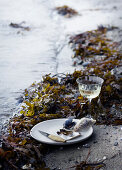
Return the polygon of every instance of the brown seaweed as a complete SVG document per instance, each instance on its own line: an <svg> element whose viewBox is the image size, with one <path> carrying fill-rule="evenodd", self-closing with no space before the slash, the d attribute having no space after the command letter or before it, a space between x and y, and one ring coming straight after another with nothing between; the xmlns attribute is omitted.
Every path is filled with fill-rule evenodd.
<svg viewBox="0 0 122 170"><path fill-rule="evenodd" d="M104 161L99 162L95 162L91 163L87 161L90 154L90 149L87 155L86 159L78 164L71 167L70 168L70 169L75 168L75 170L98 170L107 166L106 165L104 162Z"/></svg>
<svg viewBox="0 0 122 170"><path fill-rule="evenodd" d="M58 12L58 14L62 15L68 18L69 18L75 15L78 15L78 12L71 8L65 5L64 6L58 7L56 9Z"/></svg>
<svg viewBox="0 0 122 170"><path fill-rule="evenodd" d="M30 27L21 25L25 22L19 23L21 24L16 23L12 23L12 21L9 25L10 27L18 29L18 28L28 31L30 31Z"/></svg>
<svg viewBox="0 0 122 170"><path fill-rule="evenodd" d="M87 58L91 59L92 61L84 71L76 71L72 74L63 75L58 81L58 75L54 76L48 75L44 76L42 81L38 83L34 83L27 89L25 89L21 110L17 115L10 119L7 130L1 137L2 143L2 148L0 150L1 166L9 165L11 169L16 168L20 169L24 166L30 166L33 168L43 168L47 167L43 161L43 154L49 150L43 145L31 138L30 133L31 128L38 123L45 120L56 118L65 118L71 116L78 118L80 118L85 116L90 113L88 108L89 104L80 94L78 90L78 86L76 82L77 78L83 75L95 75L99 76L104 79L104 83L99 97L101 102L96 98L92 100L90 115L97 120L97 124L111 124L118 125L122 124L121 106L122 96L121 90L122 80L121 74L117 69L121 68L121 53L117 50L115 46L106 36L107 28L100 28L97 30L87 32L71 37L70 42L74 51L75 57L81 56L78 58L83 61ZM101 166L104 164L88 164L86 166L86 162L83 162L78 166L83 167L87 167ZM86 102L83 106L80 104ZM101 58L102 55L105 55L105 57Z"/></svg>

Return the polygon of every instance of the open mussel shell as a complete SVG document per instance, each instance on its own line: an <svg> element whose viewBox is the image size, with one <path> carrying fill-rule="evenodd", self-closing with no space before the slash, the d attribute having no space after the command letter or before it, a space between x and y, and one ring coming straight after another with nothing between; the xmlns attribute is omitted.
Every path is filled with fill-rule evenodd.
<svg viewBox="0 0 122 170"><path fill-rule="evenodd" d="M74 130L73 129L76 124L76 122L73 122L73 118L70 118L66 120L63 125L63 129L67 130L68 131Z"/></svg>

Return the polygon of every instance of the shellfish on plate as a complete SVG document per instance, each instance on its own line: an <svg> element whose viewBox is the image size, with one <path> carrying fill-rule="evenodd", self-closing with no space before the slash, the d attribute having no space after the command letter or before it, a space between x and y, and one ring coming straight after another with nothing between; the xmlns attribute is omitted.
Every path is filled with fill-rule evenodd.
<svg viewBox="0 0 122 170"><path fill-rule="evenodd" d="M77 122L73 121L73 118L70 118L65 121L63 125L63 129L60 129L60 131L56 133L60 134L69 135L70 135L74 132L80 132L84 130L85 130L90 127L96 123L96 120L95 120L91 118L87 118L85 117L78 120L80 121Z"/></svg>
<svg viewBox="0 0 122 170"><path fill-rule="evenodd" d="M88 118L84 117L86 118L81 118L76 124L73 129L73 131L77 132L75 131L81 131L87 128L88 128L96 123L96 120L95 120L91 118Z"/></svg>

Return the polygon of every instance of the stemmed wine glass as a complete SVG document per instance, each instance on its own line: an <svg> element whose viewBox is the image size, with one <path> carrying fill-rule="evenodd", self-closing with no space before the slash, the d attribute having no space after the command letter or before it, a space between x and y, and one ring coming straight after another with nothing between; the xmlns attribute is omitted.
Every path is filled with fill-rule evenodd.
<svg viewBox="0 0 122 170"><path fill-rule="evenodd" d="M81 95L86 98L88 99L90 106L91 108L91 103L92 99L97 97L98 96L99 96L101 89L102 85L104 81L102 78L95 76L83 76L79 78L75 81L78 83L79 90Z"/></svg>

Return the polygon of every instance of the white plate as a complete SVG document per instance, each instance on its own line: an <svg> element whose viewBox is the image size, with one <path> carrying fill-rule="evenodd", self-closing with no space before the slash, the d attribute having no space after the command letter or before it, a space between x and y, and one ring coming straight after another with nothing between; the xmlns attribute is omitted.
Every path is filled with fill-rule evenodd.
<svg viewBox="0 0 122 170"><path fill-rule="evenodd" d="M58 142L54 141L43 135L37 130L40 130L46 132L50 134L52 134L57 135L57 131L58 131L63 128L63 126L64 122L68 119L64 118L62 119L55 119L44 121L40 123L39 123L32 128L30 132L30 135L35 139L43 143L55 145L67 145L77 143L85 140L92 135L93 131L93 129L94 128L90 127L83 131L81 131L81 136L78 137L74 139L68 141L64 143L62 142ZM77 122L80 119L73 119L73 121Z"/></svg>

